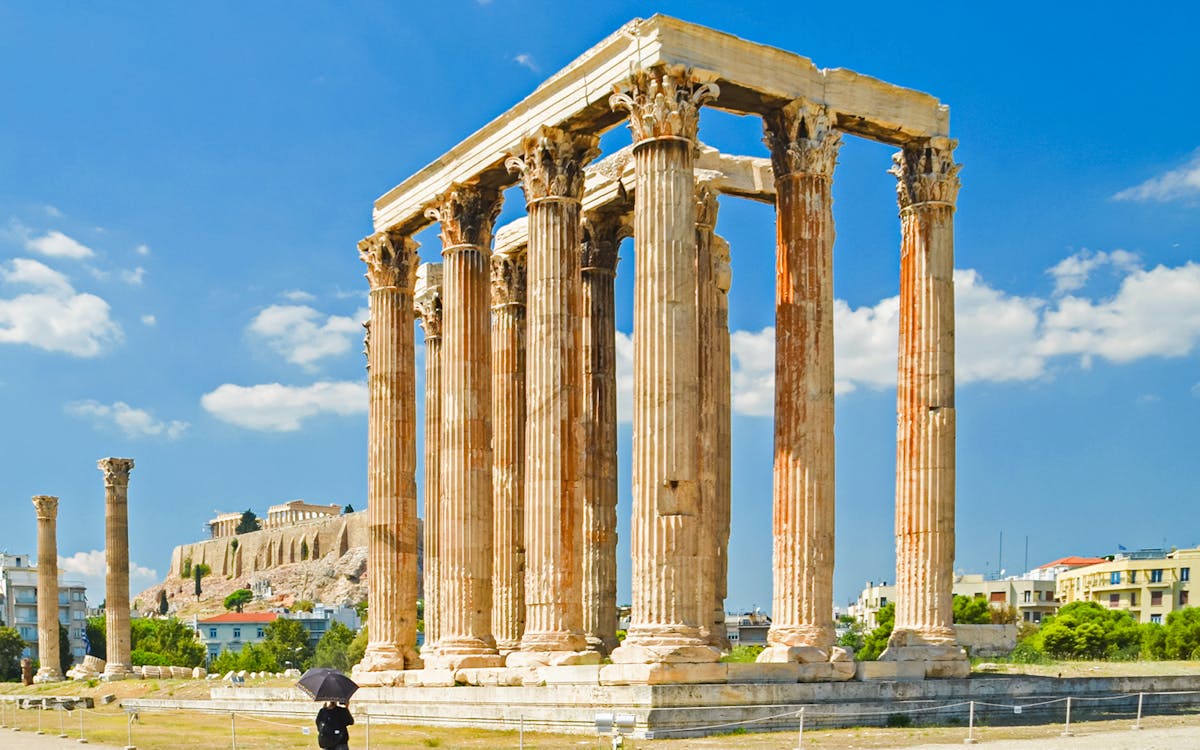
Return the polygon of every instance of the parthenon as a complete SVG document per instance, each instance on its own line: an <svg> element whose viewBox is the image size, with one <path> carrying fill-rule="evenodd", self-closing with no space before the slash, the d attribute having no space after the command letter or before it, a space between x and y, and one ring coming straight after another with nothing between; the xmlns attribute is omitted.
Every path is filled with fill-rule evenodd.
<svg viewBox="0 0 1200 750"><path fill-rule="evenodd" d="M777 681L836 681L856 676L852 655L835 645L833 617L834 512L833 179L841 139L847 134L894 145L901 242L896 488L897 623L880 671L925 677L966 676L970 667L952 629L955 467L953 213L959 184L947 108L931 96L842 69L819 69L805 58L671 18L631 21L538 87L531 95L374 202L374 233L357 244L370 284L368 387L369 645L355 676L363 684L421 684L403 676L407 670L595 668L600 684L733 682L722 653L730 513L730 443L729 244L715 233L718 195L773 203L777 214L772 626L759 665ZM633 310L632 615L626 638L616 641L616 399L614 282L620 241L632 236L635 257ZM426 336L424 453L426 642L416 649L416 403L415 320ZM700 113L704 106L762 118L770 160L722 154L701 144ZM414 234L435 221L440 229L442 263L420 265ZM503 191L517 183L523 190L527 217L497 229ZM627 120L634 144L598 160L600 135Z"/></svg>

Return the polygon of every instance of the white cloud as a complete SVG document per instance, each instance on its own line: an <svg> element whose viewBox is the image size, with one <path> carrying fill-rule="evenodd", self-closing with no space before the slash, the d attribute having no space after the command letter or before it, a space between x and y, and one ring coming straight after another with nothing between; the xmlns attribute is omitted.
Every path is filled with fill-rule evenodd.
<svg viewBox="0 0 1200 750"><path fill-rule="evenodd" d="M56 207L48 204L43 206L43 210L46 215L52 218L63 218L64 216L63 212Z"/></svg>
<svg viewBox="0 0 1200 750"><path fill-rule="evenodd" d="M139 266L132 270L121 270L121 278L125 283L136 286L142 286L146 272L144 268Z"/></svg>
<svg viewBox="0 0 1200 750"><path fill-rule="evenodd" d="M774 396L774 382L775 328L767 327L758 332L734 331L730 335L731 367L731 403L734 413L759 416L769 416L773 414Z"/></svg>
<svg viewBox="0 0 1200 750"><path fill-rule="evenodd" d="M0 267L0 279L10 284L32 287L34 291L11 298L0 298L0 343L26 344L48 351L58 351L81 357L96 356L122 339L122 329L111 317L109 304L99 296L75 292L66 276L33 259L16 258L5 267Z"/></svg>
<svg viewBox="0 0 1200 750"><path fill-rule="evenodd" d="M151 314L142 315L140 319L143 324L147 326L155 326L157 322L155 315Z"/></svg>
<svg viewBox="0 0 1200 750"><path fill-rule="evenodd" d="M74 239L54 229L41 237L26 237L25 244L28 249L47 256L77 259L89 258L95 254L93 250Z"/></svg>
<svg viewBox="0 0 1200 750"><path fill-rule="evenodd" d="M1044 322L1045 332L1037 350L1042 356L1077 355L1084 357L1099 356L1114 362L1122 363L1153 356L1175 357L1188 355L1200 340L1200 263L1190 262L1172 269L1161 265L1149 270L1135 270L1124 278L1116 295L1110 299L1098 301L1070 296L1063 298L1056 309L1047 312Z"/></svg>
<svg viewBox="0 0 1200 750"><path fill-rule="evenodd" d="M151 250L149 246L145 244L141 244L135 247L135 252L140 255L144 256L148 256L150 254Z"/></svg>
<svg viewBox="0 0 1200 750"><path fill-rule="evenodd" d="M58 555L58 565L60 572L69 579L81 578L87 588L88 604L94 607L105 600L106 580L106 556L104 550L92 550L87 552L78 552L68 557ZM139 564L130 560L130 592L142 591L161 581L155 570Z"/></svg>
<svg viewBox="0 0 1200 750"><path fill-rule="evenodd" d="M136 408L120 401L107 405L91 399L64 404L64 410L70 415L91 419L98 425L112 424L119 429L129 438L136 438L161 436L173 441L182 437L190 425L186 422L177 420L163 421L158 420L148 411Z"/></svg>
<svg viewBox="0 0 1200 750"><path fill-rule="evenodd" d="M538 72L539 68L531 55L527 53L522 53L517 55L513 59L513 61L522 66L534 72Z"/></svg>
<svg viewBox="0 0 1200 750"><path fill-rule="evenodd" d="M1044 305L1043 300L1010 295L987 285L975 269L955 270L956 381L963 384L978 381L999 382L1032 380L1044 375L1045 359L1036 350L1039 333L1040 313Z"/></svg>
<svg viewBox="0 0 1200 750"><path fill-rule="evenodd" d="M1055 296L1080 289L1086 284L1092 271L1107 265L1112 266L1114 272L1127 273L1140 267L1140 260L1136 254L1120 249L1107 253L1102 251L1094 253L1085 249L1067 257L1048 270L1047 274L1055 279Z"/></svg>
<svg viewBox="0 0 1200 750"><path fill-rule="evenodd" d="M1117 193L1112 197L1116 200L1142 202L1165 202L1200 198L1200 148L1191 155L1188 162L1182 166L1151 178L1140 184Z"/></svg>
<svg viewBox="0 0 1200 750"><path fill-rule="evenodd" d="M364 382L318 382L308 386L286 386L276 383L247 386L224 384L201 397L201 406L218 419L248 429L286 432L299 430L305 419L324 413L331 413L343 416L367 412L368 392Z"/></svg>
<svg viewBox="0 0 1200 750"><path fill-rule="evenodd" d="M303 303L304 302L312 302L316 300L316 296L306 291L296 289L298 290L289 290L280 294L283 298L293 302Z"/></svg>
<svg viewBox="0 0 1200 750"><path fill-rule="evenodd" d="M290 362L312 369L319 359L342 354L350 350L351 346L361 340L363 329L360 321L366 318L369 313L363 309L353 317L325 315L310 307L293 305L273 305L261 311L249 325L248 332L263 339L271 349L283 356Z"/></svg>

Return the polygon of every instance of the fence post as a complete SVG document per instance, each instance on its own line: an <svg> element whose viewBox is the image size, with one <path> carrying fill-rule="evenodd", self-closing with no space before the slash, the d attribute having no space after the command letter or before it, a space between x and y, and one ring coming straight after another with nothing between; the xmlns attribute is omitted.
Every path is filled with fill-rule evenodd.
<svg viewBox="0 0 1200 750"><path fill-rule="evenodd" d="M974 737L973 731L974 727L975 701L971 700L969 703L969 712L968 735L964 740L964 744L976 744L977 741Z"/></svg>
<svg viewBox="0 0 1200 750"><path fill-rule="evenodd" d="M88 742L85 736L84 727L84 709L82 703L78 705L80 724L80 735L77 741L80 744L87 744Z"/></svg>
<svg viewBox="0 0 1200 750"><path fill-rule="evenodd" d="M1068 737L1073 735L1070 729L1071 710L1072 700L1071 696L1066 697L1066 717L1064 730L1061 734L1061 736Z"/></svg>
<svg viewBox="0 0 1200 750"><path fill-rule="evenodd" d="M524 750L524 718L523 713L519 718L519 750Z"/></svg>
<svg viewBox="0 0 1200 750"><path fill-rule="evenodd" d="M799 713L799 718L798 741L797 750L803 750L803 738L805 718L805 707L802 706Z"/></svg>
<svg viewBox="0 0 1200 750"><path fill-rule="evenodd" d="M1137 716L1135 722L1135 723L1132 727L1133 730L1142 730L1141 721L1143 709L1143 701L1144 693L1139 691L1138 698Z"/></svg>
<svg viewBox="0 0 1200 750"><path fill-rule="evenodd" d="M136 750L132 738L132 724L136 718L136 714L130 711L127 716L127 745L123 750Z"/></svg>
<svg viewBox="0 0 1200 750"><path fill-rule="evenodd" d="M232 750L236 750L237 746L236 733L236 714L234 711L231 715L231 744Z"/></svg>
<svg viewBox="0 0 1200 750"><path fill-rule="evenodd" d="M42 715L45 709L44 700L46 699L42 699L42 702L39 704L37 716L38 716L36 735L44 735L45 733L42 728Z"/></svg>
<svg viewBox="0 0 1200 750"><path fill-rule="evenodd" d="M69 737L68 736L65 731L65 718L64 720L65 709L60 705L59 715L60 717L60 731L59 738L65 739Z"/></svg>
<svg viewBox="0 0 1200 750"><path fill-rule="evenodd" d="M368 710L364 710L365 730L365 746L366 750L370 750L370 715Z"/></svg>

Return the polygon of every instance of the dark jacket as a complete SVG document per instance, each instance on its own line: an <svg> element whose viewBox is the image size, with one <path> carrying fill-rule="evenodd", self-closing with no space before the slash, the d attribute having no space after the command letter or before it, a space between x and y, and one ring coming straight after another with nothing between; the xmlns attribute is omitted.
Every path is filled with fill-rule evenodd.
<svg viewBox="0 0 1200 750"><path fill-rule="evenodd" d="M346 707L338 705L332 708L324 706L318 713L316 719L319 744L322 748L335 747L348 743L347 727L354 724L354 718Z"/></svg>

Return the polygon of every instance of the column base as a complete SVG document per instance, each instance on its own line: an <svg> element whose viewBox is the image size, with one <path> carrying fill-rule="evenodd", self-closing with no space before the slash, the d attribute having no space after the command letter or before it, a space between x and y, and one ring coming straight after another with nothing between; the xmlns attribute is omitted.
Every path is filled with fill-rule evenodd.
<svg viewBox="0 0 1200 750"><path fill-rule="evenodd" d="M589 650L567 651L537 651L525 649L508 654L504 663L506 667L517 668L555 666L599 665L603 659L598 652Z"/></svg>
<svg viewBox="0 0 1200 750"><path fill-rule="evenodd" d="M354 669L355 672L379 672L421 668L422 660L415 650L408 648L403 648L389 644L377 644L373 646L369 644L362 660Z"/></svg>
<svg viewBox="0 0 1200 750"><path fill-rule="evenodd" d="M131 667L127 665L109 663L105 667L104 672L100 675L100 679L104 681L119 681L132 678L134 673Z"/></svg>
<svg viewBox="0 0 1200 750"><path fill-rule="evenodd" d="M34 684L57 682L65 680L59 670L51 667L44 667L39 669L33 679Z"/></svg>
<svg viewBox="0 0 1200 750"><path fill-rule="evenodd" d="M970 675L970 660L964 649L957 644L951 629L949 635L940 631L926 632L911 630L900 630L894 632L889 640L888 646L880 656L880 662L920 662L924 664L925 677L930 678L964 678Z"/></svg>
<svg viewBox="0 0 1200 750"><path fill-rule="evenodd" d="M607 637L602 637L590 634L585 636L587 644L587 650L598 653L602 657L607 656L620 645L620 641L614 635Z"/></svg>
<svg viewBox="0 0 1200 750"><path fill-rule="evenodd" d="M836 646L825 648L810 646L789 646L781 644L770 644L757 656L756 663L790 663L811 664L841 662L854 662L853 650Z"/></svg>
<svg viewBox="0 0 1200 750"><path fill-rule="evenodd" d="M614 664L697 663L717 662L721 655L720 651L707 643L700 633L699 628L684 626L669 626L635 626L630 628L628 635L619 647L613 650L611 657Z"/></svg>
<svg viewBox="0 0 1200 750"><path fill-rule="evenodd" d="M504 661L493 644L477 638L462 637L460 638L444 638L435 643L433 653L424 657L424 670L455 670L467 668L503 667Z"/></svg>

